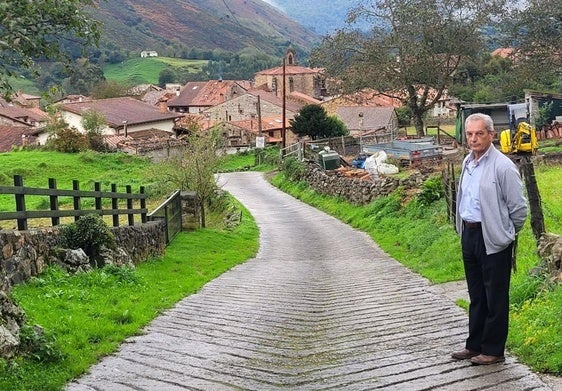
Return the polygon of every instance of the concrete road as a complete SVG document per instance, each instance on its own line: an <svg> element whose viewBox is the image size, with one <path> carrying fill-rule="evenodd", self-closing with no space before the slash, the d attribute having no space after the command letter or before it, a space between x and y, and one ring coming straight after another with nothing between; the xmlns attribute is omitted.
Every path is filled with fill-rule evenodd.
<svg viewBox="0 0 562 391"><path fill-rule="evenodd" d="M551 389L525 366L508 356L505 363L489 366L472 366L468 361L453 361L449 352L462 348L467 329L467 314L444 295L429 286L427 281L403 267L379 248L369 237L275 189L259 173L247 172L222 175L220 182L251 211L259 226L261 247L256 257L234 268L208 284L198 293L183 300L150 324L144 335L129 339L116 354L108 357L92 368L89 374L67 386L68 391L105 390L117 391L148 390L418 390L547 390Z"/></svg>

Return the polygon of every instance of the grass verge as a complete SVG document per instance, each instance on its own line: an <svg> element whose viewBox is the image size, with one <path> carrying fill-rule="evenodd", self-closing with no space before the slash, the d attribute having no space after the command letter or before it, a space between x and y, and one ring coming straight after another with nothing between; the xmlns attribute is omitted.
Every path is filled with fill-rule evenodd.
<svg viewBox="0 0 562 391"><path fill-rule="evenodd" d="M83 373L102 357L113 352L124 339L142 332L142 328L163 311L171 307L181 299L197 291L205 284L229 269L255 255L258 248L258 229L247 210L243 209L243 217L240 225L231 230L204 229L193 232L181 232L166 250L165 256L142 263L134 269L110 267L84 274L70 275L53 266L47 273L13 289L12 295L25 311L30 324L39 324L46 332L39 342L36 338L30 342L38 345L33 354L10 361L0 361L0 390L13 391L46 390L60 390L67 382Z"/></svg>

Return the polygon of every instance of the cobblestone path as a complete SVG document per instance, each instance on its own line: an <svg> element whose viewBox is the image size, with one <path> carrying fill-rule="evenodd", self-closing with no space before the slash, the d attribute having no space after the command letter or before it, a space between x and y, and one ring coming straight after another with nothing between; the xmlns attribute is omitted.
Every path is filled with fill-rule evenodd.
<svg viewBox="0 0 562 391"><path fill-rule="evenodd" d="M550 390L527 368L508 356L505 364L479 367L450 359L450 351L462 348L467 329L467 315L449 299L431 289L427 281L412 273L381 251L369 237L273 188L257 173L248 172L223 175L221 181L226 189L239 199L253 214L260 228L260 250L256 257L224 274L153 321L143 335L129 339L116 354L105 358L85 376L67 386L68 391L197 390L455 390Z"/></svg>

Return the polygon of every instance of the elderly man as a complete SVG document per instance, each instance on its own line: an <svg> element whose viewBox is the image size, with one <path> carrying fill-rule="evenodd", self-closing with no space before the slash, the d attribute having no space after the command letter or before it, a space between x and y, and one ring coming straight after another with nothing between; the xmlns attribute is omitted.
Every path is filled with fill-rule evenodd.
<svg viewBox="0 0 562 391"><path fill-rule="evenodd" d="M490 116L476 112L465 119L465 131L467 142L471 151L463 162L457 199L456 228L461 237L462 255L470 300L469 313L469 328L464 350L452 353L452 358L460 360L469 359L475 365L488 365L504 361L504 353L508 332L509 306L509 289L513 243L517 233L524 225L527 215L527 205L518 168L512 161L493 146L494 132L493 122Z"/></svg>

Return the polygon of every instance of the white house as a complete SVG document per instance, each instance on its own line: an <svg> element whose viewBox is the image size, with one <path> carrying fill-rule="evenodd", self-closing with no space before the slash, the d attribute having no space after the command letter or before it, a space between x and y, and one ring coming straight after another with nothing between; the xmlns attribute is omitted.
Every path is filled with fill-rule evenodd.
<svg viewBox="0 0 562 391"><path fill-rule="evenodd" d="M157 57L158 55L159 54L155 51L151 51L145 50L147 51L142 51L140 55L142 58L147 57Z"/></svg>
<svg viewBox="0 0 562 391"><path fill-rule="evenodd" d="M105 118L106 126L102 131L102 135L125 135L136 132L154 129L164 131L174 135L175 120L182 116L176 113L163 112L154 106L129 97L114 98L88 101L84 102L65 103L57 106L63 119L72 127L83 133L86 133L81 123L83 114L89 111L94 111L100 114Z"/></svg>

